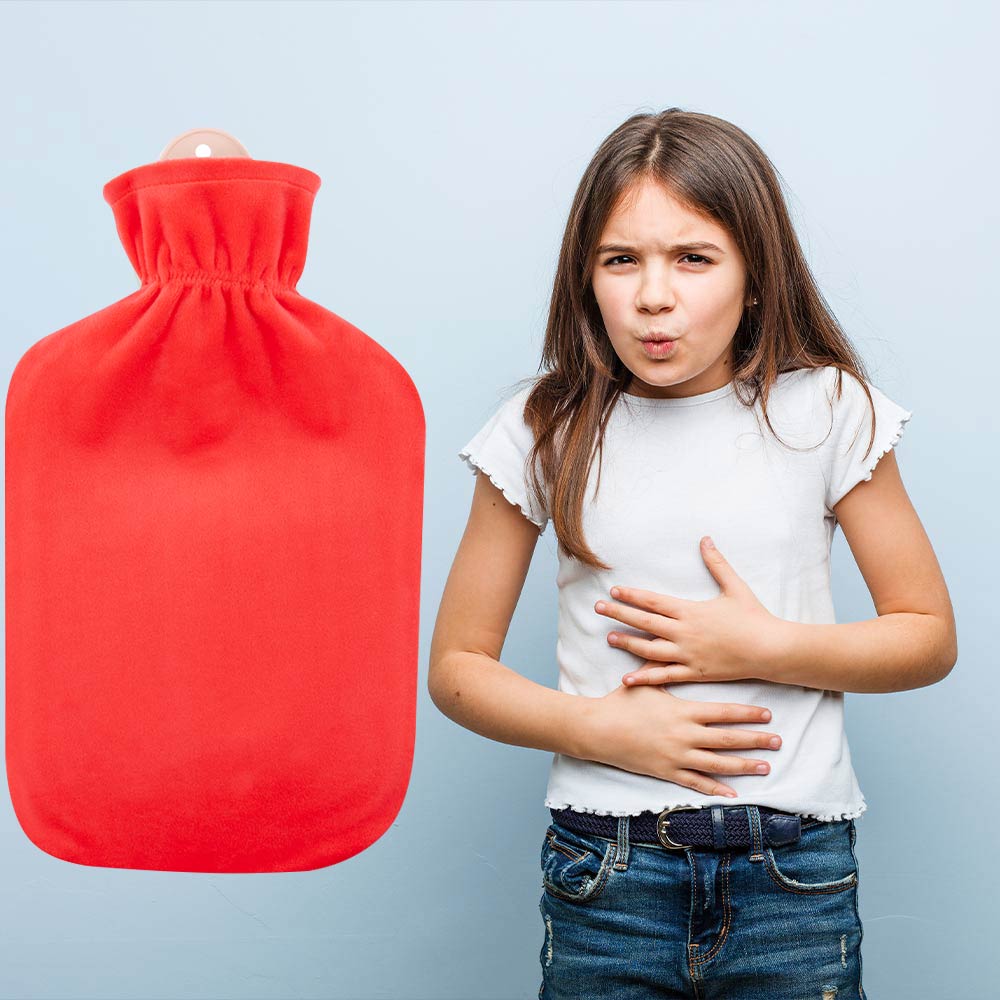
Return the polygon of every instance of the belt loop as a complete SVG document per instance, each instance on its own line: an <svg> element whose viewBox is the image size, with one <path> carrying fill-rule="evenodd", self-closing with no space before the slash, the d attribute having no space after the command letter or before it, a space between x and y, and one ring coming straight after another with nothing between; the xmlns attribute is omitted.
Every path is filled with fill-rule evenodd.
<svg viewBox="0 0 1000 1000"><path fill-rule="evenodd" d="M749 827L752 843L750 852L748 856L748 860L753 861L764 861L764 856L762 852L763 846L763 838L761 826L761 819L759 809L756 805L747 805L745 808L747 812Z"/></svg>
<svg viewBox="0 0 1000 1000"><path fill-rule="evenodd" d="M616 859L614 865L614 869L622 871L626 871L628 867L630 842L629 835L630 818L627 814L618 818L617 842Z"/></svg>
<svg viewBox="0 0 1000 1000"><path fill-rule="evenodd" d="M725 815L723 805L714 803L711 807L711 815L714 845L717 850L721 850L726 847L725 834Z"/></svg>

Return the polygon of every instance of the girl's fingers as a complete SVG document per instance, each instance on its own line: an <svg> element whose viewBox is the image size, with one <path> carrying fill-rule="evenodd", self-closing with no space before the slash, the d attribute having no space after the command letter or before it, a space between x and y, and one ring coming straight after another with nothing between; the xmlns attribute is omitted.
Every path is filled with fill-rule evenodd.
<svg viewBox="0 0 1000 1000"><path fill-rule="evenodd" d="M626 686L634 686L640 684L657 684L686 682L698 680L697 676L689 668L679 665L672 665L660 667L646 667L638 671L624 675L622 683Z"/></svg>
<svg viewBox="0 0 1000 1000"><path fill-rule="evenodd" d="M607 635L607 642L614 647L632 653L645 659L657 659L664 660L669 654L677 654L678 648L676 644L663 637L655 637L647 639L624 633L612 632Z"/></svg>
<svg viewBox="0 0 1000 1000"><path fill-rule="evenodd" d="M770 765L765 761L727 755L722 755L705 750L693 750L689 759L694 767L706 772L731 775L754 774L764 774L770 772Z"/></svg>
<svg viewBox="0 0 1000 1000"><path fill-rule="evenodd" d="M682 769L671 776L670 780L709 796L722 795L729 797L734 797L738 794L729 786L723 783L694 770Z"/></svg>

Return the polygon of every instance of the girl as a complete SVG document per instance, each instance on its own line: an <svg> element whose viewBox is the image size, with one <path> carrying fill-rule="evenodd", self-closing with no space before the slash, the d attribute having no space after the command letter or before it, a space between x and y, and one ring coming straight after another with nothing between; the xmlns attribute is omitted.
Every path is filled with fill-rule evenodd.
<svg viewBox="0 0 1000 1000"><path fill-rule="evenodd" d="M444 592L432 642L429 687L434 704L459 724L496 740L553 752L546 802L552 817L541 844L542 998L724 997L729 1000L863 997L855 821L866 809L844 733L844 692L884 692L921 687L944 678L957 660L957 640L950 598L933 551L902 484L892 450L911 415L875 387L814 282L791 224L773 165L749 135L720 118L673 109L630 117L603 142L579 184L562 244L539 376L507 400L459 454L477 474L470 517ZM537 538L551 519L559 542L558 691L537 685L498 661ZM836 625L830 586L830 543L839 522L872 595L878 618Z"/></svg>

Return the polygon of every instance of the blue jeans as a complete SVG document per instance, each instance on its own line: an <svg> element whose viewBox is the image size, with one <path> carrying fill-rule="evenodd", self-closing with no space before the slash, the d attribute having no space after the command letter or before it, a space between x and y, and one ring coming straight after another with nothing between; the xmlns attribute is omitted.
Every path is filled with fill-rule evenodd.
<svg viewBox="0 0 1000 1000"><path fill-rule="evenodd" d="M824 821L803 818L800 839L774 848L762 842L759 811L751 804L748 810L754 842L750 847L727 849L688 847L681 850L628 841L628 816L618 818L617 840L576 832L554 822L547 828L541 851L543 893L539 906L544 922L540 1000L634 1000L653 997L680 1000L867 1000L861 984L861 943L863 932L857 905L859 870L854 848L856 836L854 820Z"/></svg>

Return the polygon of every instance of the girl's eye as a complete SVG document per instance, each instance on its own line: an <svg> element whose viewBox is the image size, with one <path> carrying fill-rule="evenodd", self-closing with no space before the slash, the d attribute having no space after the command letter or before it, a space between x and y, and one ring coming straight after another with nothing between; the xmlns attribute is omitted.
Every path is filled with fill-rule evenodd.
<svg viewBox="0 0 1000 1000"><path fill-rule="evenodd" d="M703 264L708 264L712 262L709 259L703 256L696 254L690 253L683 255L682 259L695 258L693 263L699 266ZM610 259L605 262L605 266L615 266L617 262L625 260L631 260L635 259L627 255L620 255Z"/></svg>

